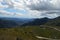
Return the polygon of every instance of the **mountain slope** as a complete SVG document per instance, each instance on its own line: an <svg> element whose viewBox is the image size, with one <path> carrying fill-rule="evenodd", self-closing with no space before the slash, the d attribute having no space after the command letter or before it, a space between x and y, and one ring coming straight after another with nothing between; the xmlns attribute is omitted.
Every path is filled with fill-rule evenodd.
<svg viewBox="0 0 60 40"><path fill-rule="evenodd" d="M42 29L40 26L26 26L26 27L20 27L20 28L2 28L2 29L0 29L0 40L46 40L45 38L51 38L49 40L53 39L54 40L54 39L57 39L57 40L60 39L60 31L58 31L54 29L51 29L52 28L46 27L45 28L43 27ZM44 38L37 38L36 36L39 36L39 37L44 37ZM48 39L47 40L48 40Z"/></svg>
<svg viewBox="0 0 60 40"><path fill-rule="evenodd" d="M23 26L30 26L41 25L47 23L45 22L49 22L47 21L51 19L45 18L41 18L43 19L34 19L33 21L23 24Z"/></svg>
<svg viewBox="0 0 60 40"><path fill-rule="evenodd" d="M12 27L19 25L14 21L8 20L4 20L0 19L0 28Z"/></svg>
<svg viewBox="0 0 60 40"><path fill-rule="evenodd" d="M40 25L44 25L55 26L60 26L60 17L56 17L58 18L51 19L47 18L35 19L33 21L23 24L23 26L31 26Z"/></svg>
<svg viewBox="0 0 60 40"><path fill-rule="evenodd" d="M28 19L16 18L0 18L0 28L4 28L13 27L19 26L30 21L32 21L32 19Z"/></svg>
<svg viewBox="0 0 60 40"><path fill-rule="evenodd" d="M55 18L51 20L50 20L46 23L45 24L45 25L54 26L60 26L60 17L56 17L58 18Z"/></svg>

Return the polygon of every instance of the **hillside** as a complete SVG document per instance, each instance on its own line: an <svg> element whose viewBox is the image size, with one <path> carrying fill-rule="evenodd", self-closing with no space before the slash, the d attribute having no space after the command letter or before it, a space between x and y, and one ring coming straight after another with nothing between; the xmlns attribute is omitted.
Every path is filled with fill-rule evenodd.
<svg viewBox="0 0 60 40"><path fill-rule="evenodd" d="M60 31L56 30L52 28L46 27L45 28L40 26L24 26L26 27L14 28L1 28L0 31L0 40L53 40L57 39L58 40L60 39ZM46 38L47 38L48 39L46 39Z"/></svg>
<svg viewBox="0 0 60 40"><path fill-rule="evenodd" d="M3 25L1 27L8 25L9 26L11 24L11 25L14 25L13 27L12 26L10 26L11 28L8 28L6 27L6 28L0 28L0 40L59 40L60 39L60 25L59 24L60 24L60 17L58 17L53 19L43 18L42 19L35 19L27 23L25 23L21 26L19 25L19 26L16 26L16 28L14 27L15 25L18 25L18 24L15 23L15 21L9 20L9 21L8 20L2 20L0 19L1 22L0 22L0 25ZM13 23L11 24L11 22ZM9 23L10 23L10 24Z"/></svg>
<svg viewBox="0 0 60 40"><path fill-rule="evenodd" d="M19 25L14 21L8 20L4 20L0 19L0 28L12 27Z"/></svg>
<svg viewBox="0 0 60 40"><path fill-rule="evenodd" d="M60 26L60 17L56 17L58 18L51 19L47 18L35 19L33 21L23 24L23 26L35 26L36 24L36 26L40 25L44 25L55 26Z"/></svg>
<svg viewBox="0 0 60 40"><path fill-rule="evenodd" d="M36 26L45 24L47 22L52 19L46 18L40 18L42 19L36 18L38 19L34 19L33 21L23 24L23 26L35 26L36 24Z"/></svg>
<svg viewBox="0 0 60 40"><path fill-rule="evenodd" d="M54 26L59 26L60 28L60 17L56 17L58 18L55 18L51 20L50 20L46 23L45 24L45 25Z"/></svg>
<svg viewBox="0 0 60 40"><path fill-rule="evenodd" d="M32 19L28 19L18 18L0 18L0 28L7 28L19 26L25 23L32 21Z"/></svg>

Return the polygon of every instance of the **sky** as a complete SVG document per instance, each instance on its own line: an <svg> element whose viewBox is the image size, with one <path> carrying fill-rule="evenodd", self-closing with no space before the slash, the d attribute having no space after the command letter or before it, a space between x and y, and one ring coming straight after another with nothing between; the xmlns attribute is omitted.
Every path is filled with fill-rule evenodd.
<svg viewBox="0 0 60 40"><path fill-rule="evenodd" d="M60 16L60 0L0 0L0 17L10 17L23 18L42 18L46 17L51 18L55 18L59 16Z"/></svg>

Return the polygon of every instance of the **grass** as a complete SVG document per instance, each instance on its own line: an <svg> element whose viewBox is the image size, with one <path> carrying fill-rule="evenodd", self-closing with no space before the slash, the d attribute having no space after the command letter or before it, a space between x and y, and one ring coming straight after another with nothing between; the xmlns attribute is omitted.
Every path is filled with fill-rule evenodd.
<svg viewBox="0 0 60 40"><path fill-rule="evenodd" d="M46 28L42 28L39 26L25 26L27 27L14 28L0 28L0 40L5 40L3 39L8 40L19 40L17 39L24 40L41 40L43 39L39 39L34 36L40 36L50 38L55 38L53 39L57 38L55 39L60 39L60 32L54 29Z"/></svg>

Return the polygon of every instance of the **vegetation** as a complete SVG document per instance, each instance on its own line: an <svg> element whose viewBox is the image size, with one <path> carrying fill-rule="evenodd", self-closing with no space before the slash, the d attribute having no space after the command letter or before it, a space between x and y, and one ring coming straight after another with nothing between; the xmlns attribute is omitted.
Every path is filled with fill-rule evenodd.
<svg viewBox="0 0 60 40"><path fill-rule="evenodd" d="M10 20L6 20L0 19L0 28L8 28L6 27L10 28L8 27L14 27L18 25L15 21Z"/></svg>
<svg viewBox="0 0 60 40"><path fill-rule="evenodd" d="M16 22L13 21L3 20L0 19L0 40L48 40L48 39L43 39L43 38L41 39L41 38L37 38L36 36L39 36L39 37L50 38L54 40L54 39L60 39L60 17L58 17L54 19L43 18L43 19L35 19L36 20L31 21L22 25L22 26L19 23L18 24L16 24ZM12 27L12 26L16 26L16 27ZM16 26L17 25L19 24L19 26ZM10 27L9 29L8 27ZM7 28L6 25L7 25ZM11 25L11 28L10 25ZM13 23L11 24L11 23Z"/></svg>
<svg viewBox="0 0 60 40"><path fill-rule="evenodd" d="M45 37L55 39L60 39L60 31L54 30L56 29L50 29L49 27L43 28L45 27L35 26L24 26L26 27L14 28L0 28L0 40L42 40L44 39L39 39L34 36L38 36Z"/></svg>
<svg viewBox="0 0 60 40"><path fill-rule="evenodd" d="M60 17L57 17L57 18L50 20L46 23L45 24L45 25L54 26L60 26Z"/></svg>

